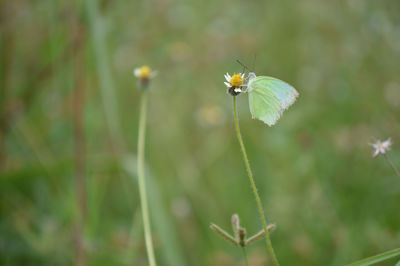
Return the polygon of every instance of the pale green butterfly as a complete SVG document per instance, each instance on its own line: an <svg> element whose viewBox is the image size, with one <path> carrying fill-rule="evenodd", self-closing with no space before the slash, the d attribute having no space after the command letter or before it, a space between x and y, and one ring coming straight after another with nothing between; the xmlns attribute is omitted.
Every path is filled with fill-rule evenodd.
<svg viewBox="0 0 400 266"><path fill-rule="evenodd" d="M271 126L277 122L281 116L284 110L285 110L294 103L299 94L295 88L285 82L275 78L267 76L256 76L254 72L249 72L248 77L247 90L245 90L249 95L249 105L251 114L253 119L256 118Z"/></svg>

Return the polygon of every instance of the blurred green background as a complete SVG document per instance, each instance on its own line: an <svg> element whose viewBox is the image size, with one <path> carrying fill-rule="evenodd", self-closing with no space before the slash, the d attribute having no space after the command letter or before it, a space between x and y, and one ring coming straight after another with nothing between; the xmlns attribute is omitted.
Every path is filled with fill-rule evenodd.
<svg viewBox="0 0 400 266"><path fill-rule="evenodd" d="M255 69L257 74L270 75L289 82L300 91L300 97L273 128L251 119L246 94L238 97L242 131L250 160L269 221L278 224L271 237L281 265L341 265L400 246L400 181L382 158L372 159L370 141L392 137L394 145L389 155L397 166L400 162L400 2L396 0L380 1L369 0L305 1L274 0L268 1L156 0L144 1L96 1L15 0L0 2L1 23L0 108L0 265L74 265L74 237L79 216L76 206L76 190L82 188L76 177L84 178L86 186L87 212L84 233L87 265L147 265L136 178L136 162L139 92L132 74L133 68L145 64L159 71L151 89L146 147L147 179L156 254L159 265L244 265L240 249L231 246L208 228L211 221L230 231L230 216L237 212L249 233L257 232L261 226L234 131L231 96L226 94L223 74L242 71L242 67L235 62L238 58L251 67L256 54ZM258 242L248 248L251 265L267 265L264 243ZM397 260L392 260L380 265L394 265Z"/></svg>

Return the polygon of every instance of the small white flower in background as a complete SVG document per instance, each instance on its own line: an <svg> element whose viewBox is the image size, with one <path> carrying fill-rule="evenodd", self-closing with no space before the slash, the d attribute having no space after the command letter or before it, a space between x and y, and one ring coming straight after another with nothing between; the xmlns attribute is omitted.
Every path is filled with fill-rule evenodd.
<svg viewBox="0 0 400 266"><path fill-rule="evenodd" d="M374 148L373 157L375 157L379 155L380 154L384 154L388 151L389 151L392 144L392 142L390 138L383 142L379 140L378 140L374 143L370 143L368 144Z"/></svg>
<svg viewBox="0 0 400 266"><path fill-rule="evenodd" d="M153 71L147 66L145 65L134 69L133 72L134 76L136 76L139 80L139 86L142 88L147 88L152 78L153 78L157 75L157 71Z"/></svg>
<svg viewBox="0 0 400 266"><path fill-rule="evenodd" d="M228 89L228 93L232 95L233 96L235 96L243 92L242 87L245 87L245 85L243 85L244 81L244 74L239 73L237 74L234 73L233 76L230 76L227 72L224 76L226 80L224 83L227 87Z"/></svg>

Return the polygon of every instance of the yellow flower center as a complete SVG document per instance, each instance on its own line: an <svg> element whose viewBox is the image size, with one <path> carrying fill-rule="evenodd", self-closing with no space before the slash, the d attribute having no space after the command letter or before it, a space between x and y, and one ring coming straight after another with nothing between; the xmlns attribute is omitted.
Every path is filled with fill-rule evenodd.
<svg viewBox="0 0 400 266"><path fill-rule="evenodd" d="M240 87L243 83L243 79L241 73L237 73L239 74L235 74L231 77L230 82L230 84L234 87Z"/></svg>
<svg viewBox="0 0 400 266"><path fill-rule="evenodd" d="M147 66L142 66L140 69L139 74L139 78L144 79L148 79L150 77L151 69Z"/></svg>

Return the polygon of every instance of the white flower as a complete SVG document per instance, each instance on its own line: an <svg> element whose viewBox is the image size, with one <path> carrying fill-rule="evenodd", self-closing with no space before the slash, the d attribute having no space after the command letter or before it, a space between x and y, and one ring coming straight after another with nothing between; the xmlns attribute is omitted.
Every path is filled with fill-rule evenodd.
<svg viewBox="0 0 400 266"><path fill-rule="evenodd" d="M157 71L153 71L147 66L143 66L141 67L135 68L133 71L134 76L142 80L148 80L153 78L157 75Z"/></svg>
<svg viewBox="0 0 400 266"><path fill-rule="evenodd" d="M152 71L151 68L145 65L138 68L135 68L133 71L133 75L137 77L138 79L138 88L143 89L145 89L149 87L151 79L153 78L157 75L157 71Z"/></svg>
<svg viewBox="0 0 400 266"><path fill-rule="evenodd" d="M232 76L227 73L224 76L226 80L224 83L231 92L232 93L236 95L240 93L245 91L241 88L247 86L243 84L244 82L244 74L239 73L237 74L234 73Z"/></svg>
<svg viewBox="0 0 400 266"><path fill-rule="evenodd" d="M388 151L390 150L390 146L392 145L392 142L390 138L383 142L382 142L379 140L378 140L374 143L370 143L368 144L374 148L373 157L375 157L379 155L380 154L384 154Z"/></svg>

